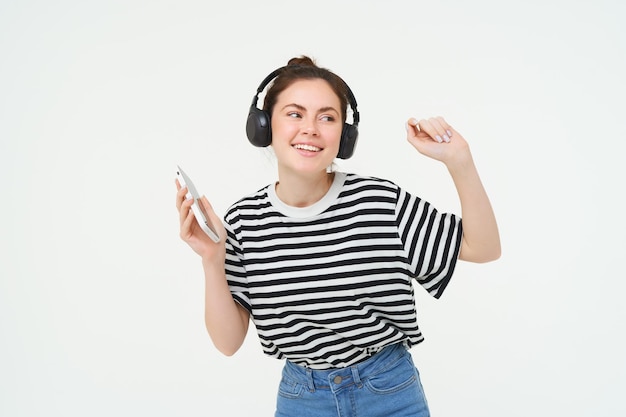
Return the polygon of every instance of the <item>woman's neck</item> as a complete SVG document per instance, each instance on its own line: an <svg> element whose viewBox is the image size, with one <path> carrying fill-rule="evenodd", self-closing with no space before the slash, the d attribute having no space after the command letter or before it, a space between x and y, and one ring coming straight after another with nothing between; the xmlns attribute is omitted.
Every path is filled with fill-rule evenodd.
<svg viewBox="0 0 626 417"><path fill-rule="evenodd" d="M286 204L293 207L307 207L313 205L324 197L332 185L334 177L334 173L325 173L314 176L279 175L279 180L275 186L276 193L279 199Z"/></svg>

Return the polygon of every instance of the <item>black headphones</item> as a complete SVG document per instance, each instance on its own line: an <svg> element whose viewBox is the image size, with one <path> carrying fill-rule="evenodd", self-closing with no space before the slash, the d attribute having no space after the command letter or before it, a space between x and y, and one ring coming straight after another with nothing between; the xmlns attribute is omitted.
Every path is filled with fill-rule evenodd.
<svg viewBox="0 0 626 417"><path fill-rule="evenodd" d="M268 112L260 109L257 106L258 97L267 85L286 68L286 66L278 69L269 74L260 84L252 101L247 119L246 130L247 136L251 144L257 147L266 147L270 145L272 140L270 116ZM347 100L353 112L352 116L353 124L344 123L341 136L339 150L336 158L345 159L349 158L353 155L357 142L359 117L356 100L350 88L344 81L347 93Z"/></svg>

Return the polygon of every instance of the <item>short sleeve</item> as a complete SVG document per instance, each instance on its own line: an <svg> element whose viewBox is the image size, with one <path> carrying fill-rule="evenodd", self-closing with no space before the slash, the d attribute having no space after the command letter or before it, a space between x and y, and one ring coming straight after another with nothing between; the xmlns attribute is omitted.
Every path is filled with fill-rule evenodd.
<svg viewBox="0 0 626 417"><path fill-rule="evenodd" d="M451 279L458 259L462 238L462 225L460 217L449 213L440 213L429 203L398 188L398 199L396 209L396 216L400 236L409 266L410 275L435 298L440 297Z"/></svg>
<svg viewBox="0 0 626 417"><path fill-rule="evenodd" d="M225 263L225 272L229 288L234 300L246 309L251 314L251 306L246 272L243 261L243 254L236 235L231 226L226 220L224 224L227 234L225 245L226 250Z"/></svg>

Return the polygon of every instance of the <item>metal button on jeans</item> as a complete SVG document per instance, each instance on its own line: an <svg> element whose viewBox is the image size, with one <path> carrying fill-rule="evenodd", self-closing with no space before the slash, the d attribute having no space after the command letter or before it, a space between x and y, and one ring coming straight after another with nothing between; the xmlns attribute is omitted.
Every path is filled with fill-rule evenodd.
<svg viewBox="0 0 626 417"><path fill-rule="evenodd" d="M334 377L333 381L335 384L340 384L342 381L343 380L341 376L335 376L335 379Z"/></svg>

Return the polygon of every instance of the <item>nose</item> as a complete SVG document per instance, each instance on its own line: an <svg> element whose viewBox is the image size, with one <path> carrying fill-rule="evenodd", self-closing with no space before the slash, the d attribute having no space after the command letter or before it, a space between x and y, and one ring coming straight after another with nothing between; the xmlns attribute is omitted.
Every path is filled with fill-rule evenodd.
<svg viewBox="0 0 626 417"><path fill-rule="evenodd" d="M314 119L304 120L302 131L306 134L316 136L319 134L319 130L317 125L317 121Z"/></svg>

